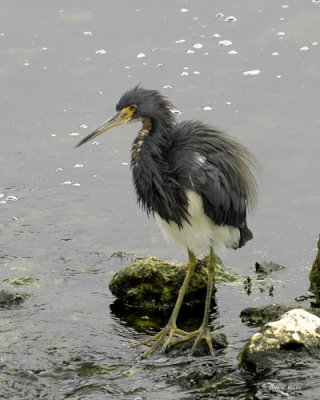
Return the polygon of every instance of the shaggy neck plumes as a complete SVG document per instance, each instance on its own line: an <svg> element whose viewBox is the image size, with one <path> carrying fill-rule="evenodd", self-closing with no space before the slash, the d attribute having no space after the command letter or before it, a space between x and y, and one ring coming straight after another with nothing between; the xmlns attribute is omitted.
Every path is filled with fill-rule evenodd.
<svg viewBox="0 0 320 400"><path fill-rule="evenodd" d="M134 185L137 196L138 202L143 209L152 214L156 212L164 219L174 221L180 226L182 219L186 217L186 201L184 194L180 189L166 160L168 152L172 145L173 139L173 124L171 120L163 119L158 119L152 120L148 118L144 118L142 128L139 132L133 144L132 149L131 165Z"/></svg>

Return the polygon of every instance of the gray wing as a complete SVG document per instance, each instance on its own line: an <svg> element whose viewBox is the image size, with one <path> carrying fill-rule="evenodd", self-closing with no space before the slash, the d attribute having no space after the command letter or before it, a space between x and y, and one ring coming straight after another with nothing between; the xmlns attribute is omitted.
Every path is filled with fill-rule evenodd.
<svg viewBox="0 0 320 400"><path fill-rule="evenodd" d="M246 217L247 209L246 196L245 192L241 186L240 182L236 182L235 178L232 174L232 170L225 161L223 162L213 155L208 155L207 157L203 156L204 161L191 172L190 176L194 189L202 198L205 213L218 225L224 224L243 229L246 225Z"/></svg>
<svg viewBox="0 0 320 400"><path fill-rule="evenodd" d="M225 224L239 228L246 228L246 216L248 208L254 205L257 192L255 179L252 170L258 166L258 162L248 149L226 133L215 129L198 121L181 122L177 127L175 137L176 145L170 155L171 164L175 167L179 180L184 177L183 187L187 186L186 178L190 179L191 189L195 190L202 198L205 213L218 225Z"/></svg>

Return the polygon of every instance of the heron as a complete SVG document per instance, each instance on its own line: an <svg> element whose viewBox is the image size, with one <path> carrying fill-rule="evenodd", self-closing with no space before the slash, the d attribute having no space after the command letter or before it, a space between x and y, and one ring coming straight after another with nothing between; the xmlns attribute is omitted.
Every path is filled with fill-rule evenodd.
<svg viewBox="0 0 320 400"><path fill-rule="evenodd" d="M116 105L116 113L78 143L76 148L84 144L115 127L140 121L142 125L132 145L131 152L131 166L133 182L138 203L147 214L153 216L167 240L182 245L188 253L188 262L184 279L171 315L166 325L155 335L133 346L149 345L148 349L140 355L144 359L160 347L167 348L190 339L194 340L191 350L192 356L204 339L212 356L214 351L210 333L209 316L214 280L216 261L215 249L221 247L236 249L245 245L254 236L246 223L247 212L252 210L257 198L257 182L255 174L258 161L246 147L230 135L208 124L196 120L177 122L173 104L157 90L150 90L139 85L124 93ZM203 319L200 328L190 333L178 328L177 319L186 292L197 263L196 255L202 250L207 250L209 254L207 266L208 276Z"/></svg>

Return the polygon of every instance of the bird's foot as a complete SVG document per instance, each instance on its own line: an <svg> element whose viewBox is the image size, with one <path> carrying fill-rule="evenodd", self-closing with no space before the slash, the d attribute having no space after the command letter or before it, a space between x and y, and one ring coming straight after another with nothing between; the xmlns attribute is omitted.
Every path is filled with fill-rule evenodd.
<svg viewBox="0 0 320 400"><path fill-rule="evenodd" d="M182 330L177 328L175 325L167 324L162 330L155 335L147 339L132 346L132 348L136 348L141 346L146 345L152 342L155 342L151 347L140 355L140 358L146 358L150 355L160 347L161 347L165 350L171 346L179 342L179 339L173 339L177 336L185 336L189 334Z"/></svg>
<svg viewBox="0 0 320 400"><path fill-rule="evenodd" d="M194 355L194 354L196 350L200 345L203 339L204 340L205 340L209 349L211 355L213 355L214 351L212 343L212 339L210 333L209 327L205 325L203 325L197 330L193 331L186 334L181 338L175 340L173 344L177 344L196 338L190 352L190 355Z"/></svg>

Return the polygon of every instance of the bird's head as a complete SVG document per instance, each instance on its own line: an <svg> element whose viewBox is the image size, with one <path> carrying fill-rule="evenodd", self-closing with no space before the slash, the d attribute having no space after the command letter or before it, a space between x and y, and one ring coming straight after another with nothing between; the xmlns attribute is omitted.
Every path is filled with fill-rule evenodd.
<svg viewBox="0 0 320 400"><path fill-rule="evenodd" d="M140 86L136 86L136 87L124 93L116 105L116 114L109 118L100 126L79 142L76 146L77 147L95 138L101 134L119 125L141 121L148 119L151 121L151 126L155 123L161 123L166 126L172 125L174 120L174 114L172 113L173 105L163 96L158 91L145 89Z"/></svg>

